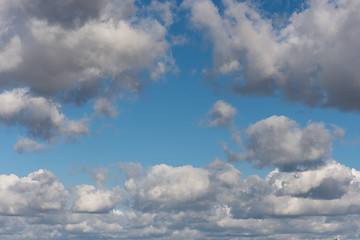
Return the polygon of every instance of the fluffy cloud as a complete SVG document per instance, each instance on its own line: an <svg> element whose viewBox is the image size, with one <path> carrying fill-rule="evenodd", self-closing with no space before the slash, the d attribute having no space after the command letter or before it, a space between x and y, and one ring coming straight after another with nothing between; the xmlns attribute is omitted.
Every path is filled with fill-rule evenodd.
<svg viewBox="0 0 360 240"><path fill-rule="evenodd" d="M245 135L245 147L241 153L232 152L226 143L221 144L229 162L247 161L253 164L255 167L262 168L266 166L275 166L282 171L286 171L301 170L315 168L323 164L325 160L329 157L332 149L332 144L333 140L338 138L345 131L337 127L332 133L325 128L325 124L321 122L308 122L306 127L301 127L295 121L283 116L272 116L268 118L251 125L247 129Z"/></svg>
<svg viewBox="0 0 360 240"><path fill-rule="evenodd" d="M96 1L69 1L59 2L38 0L26 1L0 0L0 88L5 89L0 98L0 123L8 125L23 125L28 131L29 136L46 140L51 142L57 135L66 136L67 140L74 141L77 135L89 134L87 121L65 121L65 116L57 111L63 103L75 103L78 107L90 100L94 100L94 109L97 116L117 117L118 112L114 106L124 92L137 92L143 88L146 79L156 80L173 67L174 62L169 51L170 45L166 39L167 29L172 23L172 12L173 4L154 1L150 4L143 5L140 12L134 0L120 1L116 0ZM56 103L48 99L57 99ZM23 102L29 99L31 103Z"/></svg>
<svg viewBox="0 0 360 240"><path fill-rule="evenodd" d="M26 129L29 136L49 141L50 142L61 136L68 137L75 137L79 135L85 135L89 133L85 118L78 121L67 119L60 111L60 105L46 98L32 95L28 88L18 88L11 91L5 91L0 94L0 105L2 106L0 109L0 125L13 126L20 125ZM23 151L34 150L40 150L45 147L31 140L21 139L15 146L15 150Z"/></svg>
<svg viewBox="0 0 360 240"><path fill-rule="evenodd" d="M271 95L278 89L288 101L299 101L311 106L333 107L343 110L359 110L359 88L358 83L360 74L358 66L359 44L360 31L359 27L360 19L357 13L360 8L359 2L350 0L342 1L312 0L307 2L307 6L304 10L294 13L287 19L288 24L283 28L274 27L272 20L266 18L249 2L241 2L230 0L223 1L223 11L219 11L212 1L207 0L199 1L183 1L183 7L190 10L190 20L195 28L203 30L206 36L213 44L213 69L205 71L212 75L219 73L228 75L231 80L232 89L237 93L244 94Z"/></svg>
<svg viewBox="0 0 360 240"><path fill-rule="evenodd" d="M120 192L117 188L112 191L108 189L97 189L91 185L81 185L76 187L75 194L75 198L72 206L72 210L76 212L85 212L96 213L109 211L113 209L121 200Z"/></svg>
<svg viewBox="0 0 360 240"><path fill-rule="evenodd" d="M30 139L24 138L22 138L18 140L18 141L14 146L14 150L20 153L29 152L36 152L46 150L48 147L45 145L37 142Z"/></svg>
<svg viewBox="0 0 360 240"><path fill-rule="evenodd" d="M135 13L136 8L133 1L69 1L62 3L35 0L31 2L13 1L4 1L2 22L9 27L0 32L3 40L9 39L5 44L4 50L13 60L2 67L1 82L6 85L9 81L23 84L39 92L49 94L57 94L64 90L68 93L63 95L67 100L81 102L96 95L98 91L105 91L109 94L112 90L98 89L107 78L113 87L128 90L138 90L142 82L136 77L127 78L137 71L155 69L166 55L168 45L165 39L166 28L157 21L149 17L144 21L140 18L129 18L130 15ZM81 94L75 97L75 92Z"/></svg>
<svg viewBox="0 0 360 240"><path fill-rule="evenodd" d="M208 125L211 127L223 127L229 130L232 134L232 140L238 143L241 143L241 138L240 133L234 124L234 119L237 112L237 109L230 104L222 100L218 100L213 106L208 113Z"/></svg>
<svg viewBox="0 0 360 240"><path fill-rule="evenodd" d="M260 121L252 125L246 130L247 150L248 151L245 157L248 162L253 162L255 166L260 167L268 166L272 165L280 168L283 170L291 170L300 167L310 167L318 164L329 156L333 139L332 136L323 123L308 123L305 128L300 128L295 121L283 116L273 116Z"/></svg>
<svg viewBox="0 0 360 240"><path fill-rule="evenodd" d="M153 166L143 178L129 179L125 184L126 189L135 201L135 207L144 210L150 210L184 205L196 202L201 203L200 199L204 199L207 195L210 183L207 172L201 169L197 169L190 166L176 167L176 168L163 164L159 165Z"/></svg>
<svg viewBox="0 0 360 240"><path fill-rule="evenodd" d="M220 160L216 160L204 168L197 168L190 166L173 167L166 165L156 165L135 174L130 174L124 187L116 186L112 189L102 188L97 189L91 185L79 185L67 192L49 171L40 170L22 178L12 175L1 175L0 188L0 230L3 239L89 239L93 238L116 239L181 239L185 237L192 239L204 239L213 238L228 239L236 237L240 239L287 239L291 236L296 238L327 239L338 235L346 239L357 239L359 223L360 175L355 169L351 169L332 160L328 161L317 169L291 173L274 170L264 179L254 175L242 179L240 171L232 165ZM128 168L136 167L136 164L122 164Z"/></svg>
<svg viewBox="0 0 360 240"><path fill-rule="evenodd" d="M20 178L15 175L0 175L0 215L25 215L40 214L49 211L61 210L66 206L68 194L64 187L55 177L51 172L44 170L39 170L32 173L25 177Z"/></svg>
<svg viewBox="0 0 360 240"><path fill-rule="evenodd" d="M232 106L224 101L220 100L214 104L213 108L209 111L210 125L214 127L218 126L222 127L231 128L233 125L234 118L236 114L237 110Z"/></svg>
<svg viewBox="0 0 360 240"><path fill-rule="evenodd" d="M302 172L281 172L276 170L268 174L267 181L273 185L277 194L280 195L287 195L318 199L337 199L342 197L348 190L349 184L353 181L354 177L351 169L332 161L330 161L323 167L319 169Z"/></svg>

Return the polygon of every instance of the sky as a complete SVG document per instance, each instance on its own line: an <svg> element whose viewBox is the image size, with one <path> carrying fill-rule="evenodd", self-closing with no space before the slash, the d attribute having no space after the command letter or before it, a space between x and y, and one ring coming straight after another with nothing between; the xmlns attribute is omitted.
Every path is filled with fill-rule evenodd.
<svg viewBox="0 0 360 240"><path fill-rule="evenodd" d="M360 41L360 1L352 0L265 1L209 0L103 0L74 0L60 1L32 0L0 0L0 235L3 240L177 239L360 239L360 125Z"/></svg>

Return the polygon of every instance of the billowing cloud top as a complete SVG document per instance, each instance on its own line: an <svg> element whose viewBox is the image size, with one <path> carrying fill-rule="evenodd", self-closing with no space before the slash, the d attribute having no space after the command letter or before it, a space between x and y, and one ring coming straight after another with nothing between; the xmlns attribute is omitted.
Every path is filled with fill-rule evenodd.
<svg viewBox="0 0 360 240"><path fill-rule="evenodd" d="M154 3L147 6L154 14L138 15L135 2L131 0L123 1L84 1L80 0L60 1L20 1L0 0L0 87L7 90L0 93L0 122L7 125L19 124L28 130L28 136L52 142L56 135L81 135L90 132L84 121L65 121L65 116L59 112L60 106L64 103L72 102L80 105L90 100L95 100L94 109L97 116L105 116L116 117L118 112L113 104L118 100L119 94L127 91L134 92L139 91L144 84L144 80L140 73L146 72L150 80L155 81L173 65L173 61L169 53L169 44L166 39L167 27L172 23L172 13L169 9L173 6L169 4ZM33 144L25 151L40 150L40 145ZM13 148L22 152L25 141ZM162 23L158 21L157 14L166 18ZM160 13L154 10L157 6L162 7Z"/></svg>
<svg viewBox="0 0 360 240"><path fill-rule="evenodd" d="M360 2L349 0L337 0L333 1L321 0L308 0L306 9L297 13L293 13L284 27L277 27L271 19L264 18L258 10L249 1L241 2L230 0L222 0L223 8L220 12L211 0L192 1L184 0L183 7L190 10L190 18L194 28L200 29L204 32L207 39L213 43L213 69L206 69L206 73L210 76L221 74L228 75L234 92L244 94L271 95L278 90L290 101L299 101L311 106L334 107L343 110L359 110L359 64L360 44L358 40L360 36L359 26L360 18L357 13L360 8Z"/></svg>
<svg viewBox="0 0 360 240"><path fill-rule="evenodd" d="M228 240L227 236L243 236L239 239L265 239L269 237L279 239L288 239L291 234L305 237L304 232L327 239L336 233L340 233L350 239L354 239L355 233L350 230L358 225L358 214L342 218L343 214L356 214L360 213L359 172L331 160L317 169L296 173L286 173L274 170L264 179L255 175L245 178L241 178L241 172L232 165L216 159L214 162L204 168L197 168L190 166L173 167L165 164L155 165L135 176L129 176L124 187L100 188L90 185L79 185L67 191L53 174L46 170L40 170L21 178L15 175L0 175L0 220L2 224L1 231L5 230L13 234L4 233L5 239L9 236L16 239L85 239L89 237L111 239L127 239L131 238L142 239L177 239L181 236L186 236L192 239L206 239L215 237ZM127 170L131 171L131 167L138 169L137 164L127 164Z"/></svg>

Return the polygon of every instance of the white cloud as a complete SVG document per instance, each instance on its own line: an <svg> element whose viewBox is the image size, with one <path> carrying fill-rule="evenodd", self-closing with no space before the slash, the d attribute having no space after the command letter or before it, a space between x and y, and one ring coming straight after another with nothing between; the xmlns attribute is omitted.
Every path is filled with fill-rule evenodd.
<svg viewBox="0 0 360 240"><path fill-rule="evenodd" d="M147 210L155 210L153 209L172 207L178 205L184 205L193 203L198 201L206 196L208 192L210 183L207 172L205 170L194 168L191 166L173 167L163 164L151 167L145 176L141 178L132 178L126 181L125 184L126 189L135 201L136 208Z"/></svg>
<svg viewBox="0 0 360 240"><path fill-rule="evenodd" d="M80 185L76 187L75 194L75 198L72 206L72 210L76 212L86 212L93 213L106 212L111 210L122 200L119 189L115 189L111 190L102 188L103 189L97 189L91 185Z"/></svg>
<svg viewBox="0 0 360 240"><path fill-rule="evenodd" d="M0 124L11 126L18 124L26 128L30 136L53 142L59 135L67 141L77 141L76 136L89 134L87 121L83 119L79 121L68 120L59 110L62 103L74 103L79 107L90 100L95 100L94 108L97 115L116 117L119 113L114 106L124 92L137 93L142 89L147 78L155 81L168 71L176 67L169 50L170 46L166 38L167 31L172 22L174 4L169 2L154 2L139 7L133 0L119 1L115 0L97 1L72 1L58 2L41 0L23 1L1 0L0 18L0 84L3 91L0 97ZM49 99L56 99L56 103Z"/></svg>
<svg viewBox="0 0 360 240"><path fill-rule="evenodd" d="M133 77L131 86L123 75L132 75L139 71L146 70L150 72L160 64L164 64L164 69L153 77L158 77L169 68L165 65L172 64L167 60L163 62L163 58L169 58L167 53L169 45L165 38L167 28L171 23L171 4L154 2L147 7L151 9L158 5L167 27L161 25L151 14L147 17L136 16L136 7L134 1L68 1L61 4L39 0L35 0L31 2L11 1L4 1L0 22L5 26L0 33L4 42L1 56L6 57L6 61L0 58L0 80L6 76L14 81L38 91L49 94L62 94L67 101L75 101L79 103L95 97L99 92L114 93L116 89L128 91L138 90L142 84L137 77ZM104 79L109 79L108 83L117 89L99 88ZM66 17L61 11L67 12Z"/></svg>
<svg viewBox="0 0 360 240"><path fill-rule="evenodd" d="M124 187L116 186L111 189L95 187L91 185L78 185L71 191L66 191L61 183L48 171L40 170L22 178L12 175L0 175L0 231L3 239L87 239L91 238L120 239L170 239L183 238L200 239L209 238L226 239L236 237L240 239L286 239L293 238L326 239L338 235L346 239L357 239L359 223L360 206L359 201L360 173L334 161L328 161L320 168L299 172L287 172L273 171L264 179L254 175L241 179L241 172L232 165L220 160L216 160L204 168L197 168L190 166L173 167L166 165L155 165L139 174L130 177Z"/></svg>
<svg viewBox="0 0 360 240"><path fill-rule="evenodd" d="M58 181L52 173L46 170L39 170L32 173L25 177L20 178L15 175L0 175L0 214L5 215L27 215L40 214L48 211L61 210L66 206L68 194L63 185Z"/></svg>
<svg viewBox="0 0 360 240"><path fill-rule="evenodd" d="M312 198L319 199L336 199L341 198L343 194L347 192L350 184L354 177L350 168L330 160L324 167L318 169L301 172L280 172L277 170L269 173L266 180L274 187L277 194Z"/></svg>
<svg viewBox="0 0 360 240"><path fill-rule="evenodd" d="M358 92L360 88L358 84L360 73L358 67L360 63L358 58L360 46L358 40L360 36L360 18L357 13L360 8L359 1L343 0L328 1L324 0L312 0L307 2L307 6L301 11L294 13L287 19L288 23L284 28L274 28L272 20L262 16L260 11L249 1L241 2L230 0L223 1L223 8L220 12L211 0L202 0L200 1L183 1L183 7L190 10L190 21L195 28L203 31L205 36L213 45L213 70L207 72L211 75L217 72L228 75L233 89L236 93L243 94L272 95L279 90L288 101L298 101L310 106L334 107L343 110L356 110L360 109Z"/></svg>

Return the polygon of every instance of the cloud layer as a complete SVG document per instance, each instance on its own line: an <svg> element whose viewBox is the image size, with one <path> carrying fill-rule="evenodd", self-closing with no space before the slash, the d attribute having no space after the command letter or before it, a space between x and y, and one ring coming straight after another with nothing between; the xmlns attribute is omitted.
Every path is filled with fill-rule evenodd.
<svg viewBox="0 0 360 240"><path fill-rule="evenodd" d="M282 172L276 169L270 172L264 180L256 175L241 178L241 172L232 165L216 159L204 168L185 166L174 167L164 164L152 166L139 172L138 164L127 164L127 171L140 173L128 177L123 187L117 186L110 188L103 187L97 188L92 185L79 185L66 190L50 171L40 170L21 178L14 175L0 175L0 213L1 231L3 239L86 239L93 238L116 239L184 239L210 239L214 238L229 239L275 239L289 239L290 235L298 239L328 239L338 235L345 239L356 239L359 233L358 228L360 208L360 174L355 169L351 169L332 160L327 161L320 168L299 172Z"/></svg>

